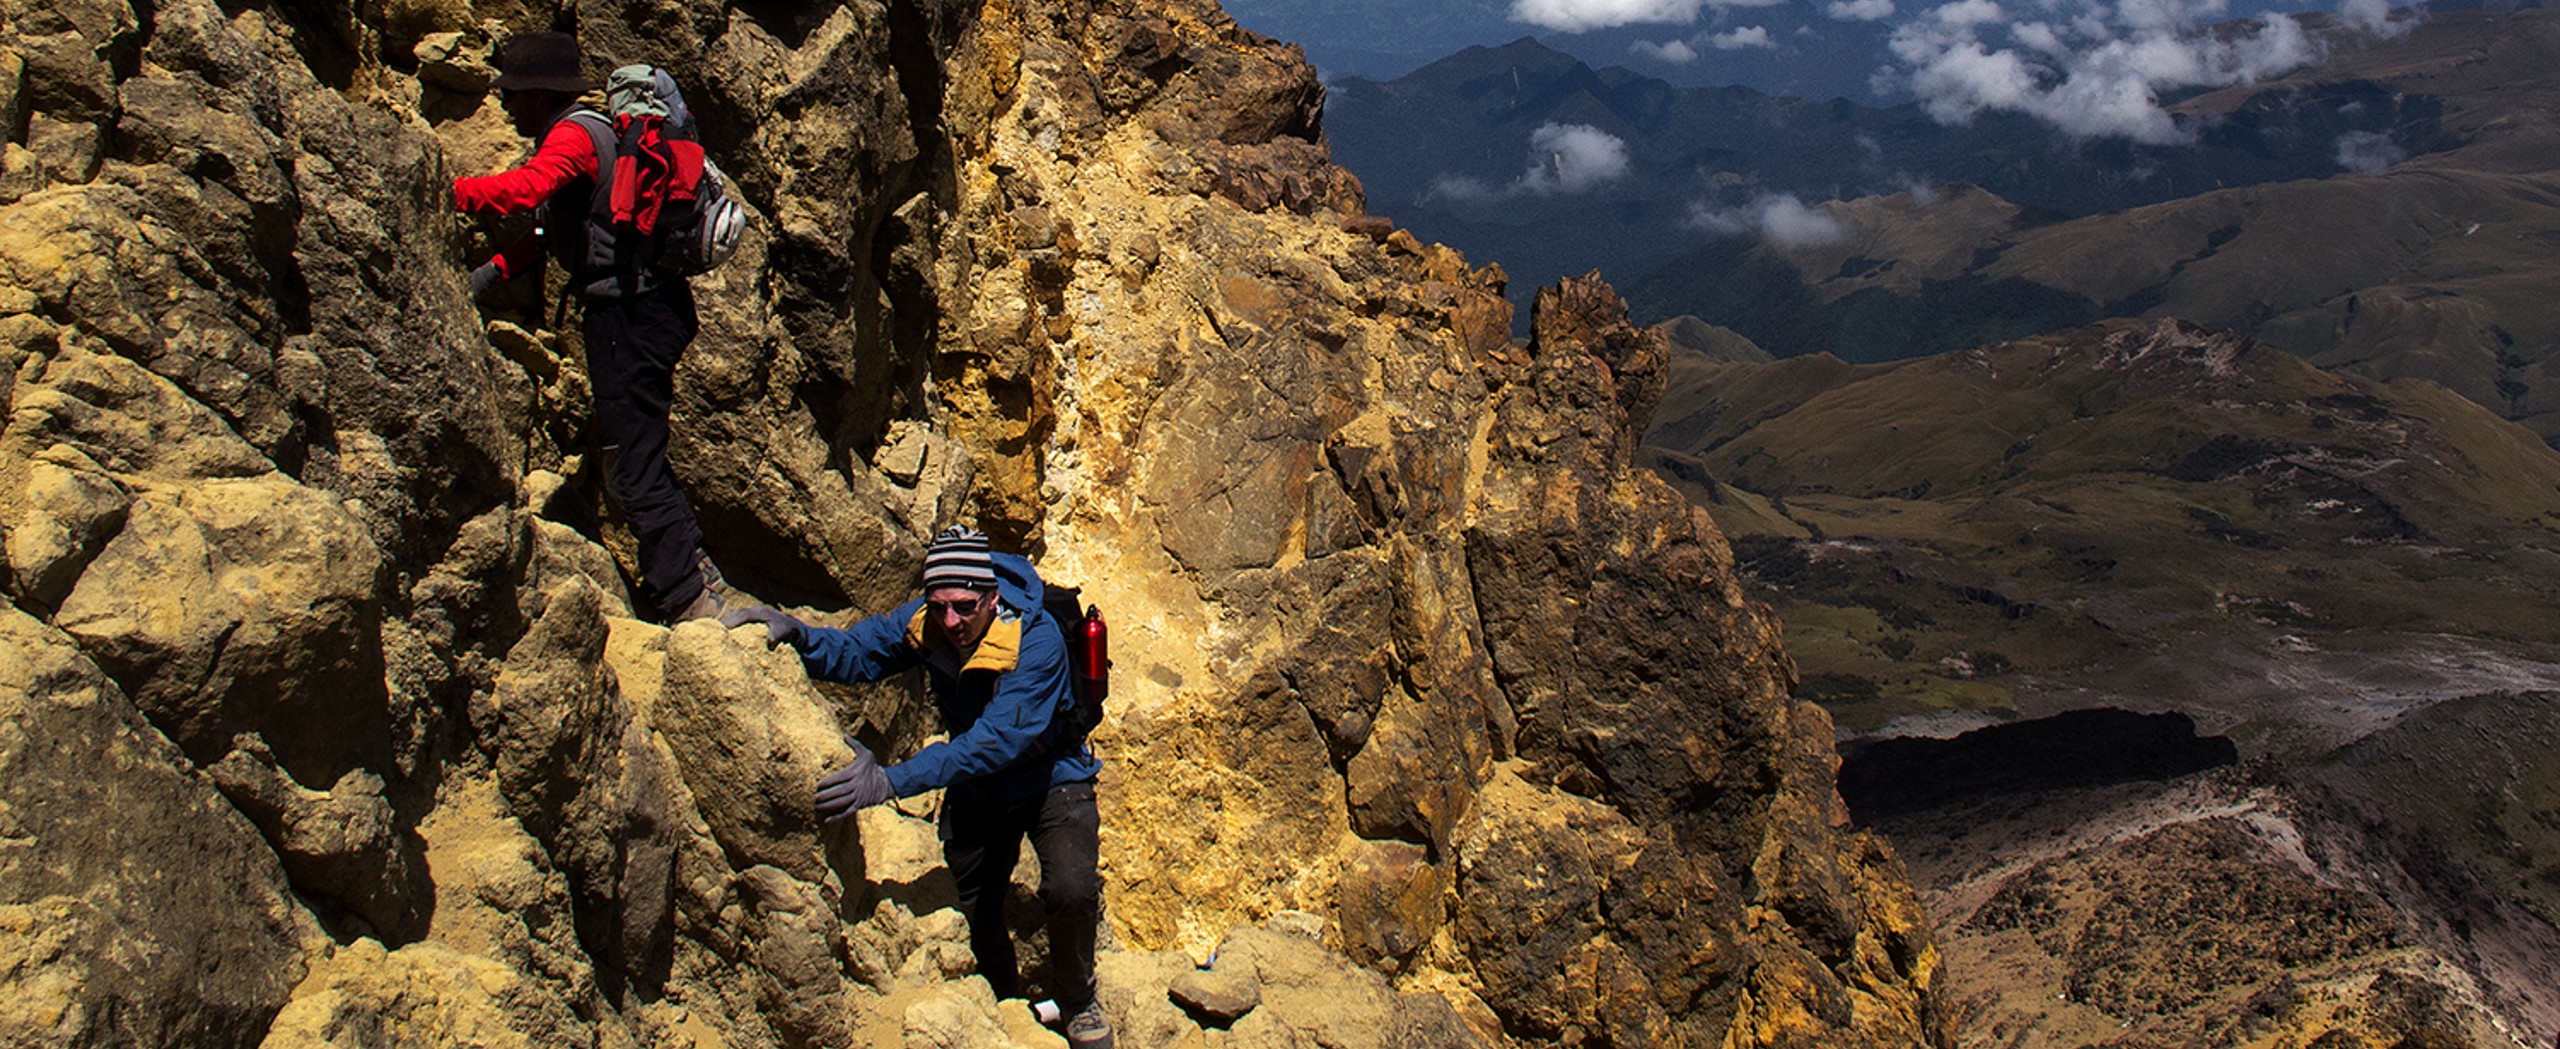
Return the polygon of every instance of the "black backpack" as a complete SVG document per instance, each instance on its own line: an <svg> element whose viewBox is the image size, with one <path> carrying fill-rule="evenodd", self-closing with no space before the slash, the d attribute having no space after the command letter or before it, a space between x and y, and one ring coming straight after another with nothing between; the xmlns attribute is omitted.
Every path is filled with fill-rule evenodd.
<svg viewBox="0 0 2560 1049"><path fill-rule="evenodd" d="M1043 578L1042 608L1057 629L1066 648L1073 705L1063 723L1057 726L1056 749L1064 752L1078 747L1101 721L1108 692L1109 659L1106 632L1099 608L1082 604L1080 588L1061 585Z"/></svg>

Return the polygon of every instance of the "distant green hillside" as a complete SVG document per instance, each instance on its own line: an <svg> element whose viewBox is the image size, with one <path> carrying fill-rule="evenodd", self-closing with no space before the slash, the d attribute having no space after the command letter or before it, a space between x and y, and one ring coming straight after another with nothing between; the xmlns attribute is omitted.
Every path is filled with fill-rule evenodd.
<svg viewBox="0 0 2560 1049"><path fill-rule="evenodd" d="M1777 602L1810 696L1825 701L1850 730L1936 709L2014 710L2021 692L2099 688L2132 697L2229 700L2215 725L2278 747L2301 727L2281 696L2214 695L2286 664L2350 667L2428 637L2538 660L2560 651L2550 583L2560 576L2560 452L2433 382L2382 382L2325 371L2285 352L2181 324L2120 322L1909 361L1857 366L1818 356L1757 365L1682 359L1647 439L1659 470L1712 511L1750 572Z"/></svg>
<svg viewBox="0 0 2560 1049"><path fill-rule="evenodd" d="M2071 220L2011 205L2008 194L1961 187L1825 204L1846 235L1828 243L1782 247L1730 241L1701 248L1626 283L1640 318L1692 314L1740 332L1780 357L1824 351L1852 361L1890 360L2076 325L2103 317L2182 318L2247 334L2315 361L2376 378L2429 378L2560 443L2560 196L2560 131L2548 116L2560 105L2560 20L2545 11L2436 13L2415 34L2336 55L2325 65L2270 84L2195 97L2180 108L2200 120L2227 119L2282 98L2389 95L2408 112L2432 112L2426 127L2460 145L2418 155L2383 172L2247 185Z"/></svg>

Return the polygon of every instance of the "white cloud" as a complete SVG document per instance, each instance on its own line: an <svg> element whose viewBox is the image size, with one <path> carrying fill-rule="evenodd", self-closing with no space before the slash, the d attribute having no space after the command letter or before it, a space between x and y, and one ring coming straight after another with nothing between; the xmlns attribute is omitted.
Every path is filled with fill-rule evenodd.
<svg viewBox="0 0 2560 1049"><path fill-rule="evenodd" d="M2013 39L2022 46L2034 51L2051 56L2066 57L2071 49L2062 39L2059 32L2053 27L2043 22L2031 22L2013 26L2011 31Z"/></svg>
<svg viewBox="0 0 2560 1049"><path fill-rule="evenodd" d="M2075 0L2041 0L2040 4L2053 19L2010 23L1996 0L1957 0L1899 27L1889 43L1901 66L1880 77L1881 82L1913 92L1935 120L1963 124L1984 111L2018 112L2037 117L2078 138L2118 137L2160 146L2191 141L2192 130L2180 127L2158 102L2163 90L2251 83L2285 73L2320 58L2322 51L2297 21L2286 15L2268 15L2255 29L2241 33L2200 33L2196 27L2227 12L2227 0L2124 0L2111 9L2093 0L2078 0L2084 9L2067 10Z"/></svg>
<svg viewBox="0 0 2560 1049"><path fill-rule="evenodd" d="M1676 39L1666 42L1638 41L1631 45L1631 51L1638 55L1659 61L1675 64L1686 64L1694 61L1700 56L1685 40Z"/></svg>
<svg viewBox="0 0 2560 1049"><path fill-rule="evenodd" d="M1513 0L1510 11L1512 20L1562 31L1575 32L1635 24L1689 24L1696 20L1702 0Z"/></svg>
<svg viewBox="0 0 2560 1049"><path fill-rule="evenodd" d="M2377 174L2408 159L2407 153L2387 134L2374 132L2347 132L2336 141L2335 158L2338 164L2348 171L2363 174Z"/></svg>
<svg viewBox="0 0 2560 1049"><path fill-rule="evenodd" d="M2340 9L2341 17L2350 27L2369 34L2386 38L2396 38L2407 34L2416 28L2419 19L2412 17L2392 21L2392 10L2389 0L2345 0Z"/></svg>
<svg viewBox="0 0 2560 1049"><path fill-rule="evenodd" d="M1537 193L1579 193L1624 176L1630 166L1624 140L1589 125L1548 123L1533 132L1530 144L1535 157L1522 183Z"/></svg>
<svg viewBox="0 0 2560 1049"><path fill-rule="evenodd" d="M2228 0L2122 0L2116 11L2117 20L2138 33L2160 33L2173 34L2187 28L2208 24L2222 20L2228 13Z"/></svg>
<svg viewBox="0 0 2560 1049"><path fill-rule="evenodd" d="M1831 19L1846 21L1880 21L1890 17L1897 11L1893 0L1833 0L1824 10Z"/></svg>
<svg viewBox="0 0 2560 1049"><path fill-rule="evenodd" d="M1714 34L1704 38L1709 45L1719 51L1731 51L1747 49L1773 49L1777 46L1765 27L1755 25L1736 28L1728 32Z"/></svg>
<svg viewBox="0 0 2560 1049"><path fill-rule="evenodd" d="M1996 23L2004 20L2005 14L1995 0L1958 0L1958 2L1943 5L1933 11L1932 16L1943 25L1957 27Z"/></svg>
<svg viewBox="0 0 2560 1049"><path fill-rule="evenodd" d="M1459 203L1477 203L1501 199L1505 192L1479 179L1456 175L1442 175L1434 180L1422 196L1425 201L1441 200Z"/></svg>
<svg viewBox="0 0 2560 1049"><path fill-rule="evenodd" d="M1448 175L1436 180L1426 196L1466 203L1483 203L1524 196L1554 196L1586 192L1626 176L1630 163L1624 140L1589 125L1548 123L1535 130L1530 137L1531 161L1522 175L1504 187L1493 187L1477 179Z"/></svg>
<svg viewBox="0 0 2560 1049"><path fill-rule="evenodd" d="M1697 21L1702 6L1719 10L1776 6L1790 0L1512 0L1508 16L1514 21L1566 32L1577 32L1640 24L1664 24L1687 25Z"/></svg>
<svg viewBox="0 0 2560 1049"><path fill-rule="evenodd" d="M1846 231L1839 221L1825 211L1807 205L1790 195L1765 195L1746 205L1730 208L1713 207L1700 203L1691 205L1689 221L1692 226L1709 232L1730 235L1752 235L1777 246L1790 248L1811 246L1836 242L1846 236Z"/></svg>

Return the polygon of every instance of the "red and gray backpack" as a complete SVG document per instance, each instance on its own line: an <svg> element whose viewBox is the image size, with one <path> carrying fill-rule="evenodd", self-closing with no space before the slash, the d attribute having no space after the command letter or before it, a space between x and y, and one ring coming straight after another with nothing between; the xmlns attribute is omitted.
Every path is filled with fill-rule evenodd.
<svg viewBox="0 0 2560 1049"><path fill-rule="evenodd" d="M727 180L702 150L694 117L669 73L651 65L631 65L615 70L606 85L610 114L580 107L566 117L587 132L598 159L598 171L583 220L564 215L546 216L555 256L572 270L574 287L587 298L608 298L650 290L669 277L680 279L716 268L734 252L745 230L748 214L730 192Z"/></svg>

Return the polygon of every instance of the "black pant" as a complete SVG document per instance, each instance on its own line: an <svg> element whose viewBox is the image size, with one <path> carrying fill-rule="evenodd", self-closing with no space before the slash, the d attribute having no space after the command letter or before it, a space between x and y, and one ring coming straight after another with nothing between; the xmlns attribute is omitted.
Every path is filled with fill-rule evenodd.
<svg viewBox="0 0 2560 1049"><path fill-rule="evenodd" d="M703 537L694 512L673 475L667 460L674 368L699 328L690 286L673 279L657 289L616 299L592 299L585 303L583 330L604 473L634 532L637 543L643 602L670 617L695 599L704 585L696 561Z"/></svg>
<svg viewBox="0 0 2560 1049"><path fill-rule="evenodd" d="M981 972L1000 998L1021 997L1021 981L1004 913L1006 896L1024 837L1029 836L1040 867L1040 898L1046 915L1052 980L1049 990L1065 1015L1072 1016L1095 998L1094 957L1101 906L1101 883L1097 868L1099 820L1093 781L1064 784L1015 802L946 802L943 827L945 859L957 883L959 907L969 924L971 946Z"/></svg>

